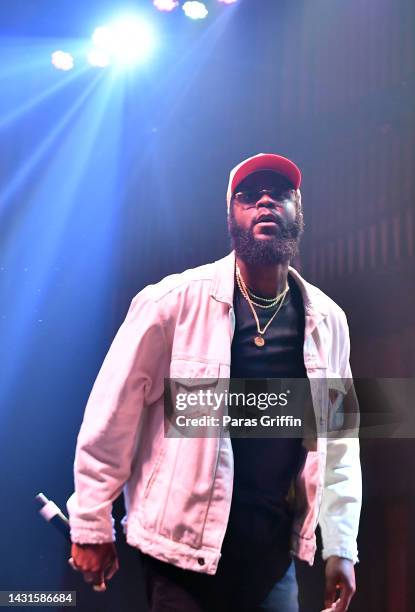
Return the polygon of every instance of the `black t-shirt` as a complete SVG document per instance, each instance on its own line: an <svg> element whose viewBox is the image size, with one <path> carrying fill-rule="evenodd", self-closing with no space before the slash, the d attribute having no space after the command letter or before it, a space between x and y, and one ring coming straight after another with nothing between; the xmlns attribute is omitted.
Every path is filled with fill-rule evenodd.
<svg viewBox="0 0 415 612"><path fill-rule="evenodd" d="M284 574L290 562L289 548L292 517L286 498L292 479L295 478L305 459L306 453L300 438L232 438L234 457L234 487L229 521L222 549L221 568L232 562L251 567L251 572L263 586L270 586ZM304 328L305 324L303 303L301 293L295 281L288 275L289 291L280 310L264 335L265 345L259 349L253 342L257 332L256 323L249 305L236 284L234 298L236 325L232 345L231 368L231 378L301 378L307 376L303 358ZM275 310L256 308L261 328L265 326ZM256 388L266 392L267 382L254 381Z"/></svg>

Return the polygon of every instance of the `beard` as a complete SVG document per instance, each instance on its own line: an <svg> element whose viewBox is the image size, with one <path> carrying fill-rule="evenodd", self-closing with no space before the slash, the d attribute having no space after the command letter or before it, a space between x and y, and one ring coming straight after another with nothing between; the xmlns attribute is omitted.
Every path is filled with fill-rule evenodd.
<svg viewBox="0 0 415 612"><path fill-rule="evenodd" d="M228 227L231 240L232 247L238 257L248 264L255 265L269 265L273 264L286 263L292 260L298 252L300 238L303 231L303 222L302 215L297 214L296 218L292 223L287 223L281 218L276 219L278 229L275 235L270 239L258 239L254 237L253 230L253 225L247 229L243 228L236 222L233 211L233 207L231 207L228 223Z"/></svg>

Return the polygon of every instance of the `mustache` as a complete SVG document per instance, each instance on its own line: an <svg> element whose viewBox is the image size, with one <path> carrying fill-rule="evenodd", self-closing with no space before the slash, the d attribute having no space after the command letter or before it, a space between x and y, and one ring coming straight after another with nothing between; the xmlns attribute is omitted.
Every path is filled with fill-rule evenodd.
<svg viewBox="0 0 415 612"><path fill-rule="evenodd" d="M295 227L295 223L288 223L283 219L279 216L275 215L272 220L277 225L279 229L279 233L281 238L286 238L288 239L293 237L293 232L295 236L296 234ZM260 219L258 220L253 220L248 230L250 234L253 234L253 229L256 224L260 223L265 219Z"/></svg>

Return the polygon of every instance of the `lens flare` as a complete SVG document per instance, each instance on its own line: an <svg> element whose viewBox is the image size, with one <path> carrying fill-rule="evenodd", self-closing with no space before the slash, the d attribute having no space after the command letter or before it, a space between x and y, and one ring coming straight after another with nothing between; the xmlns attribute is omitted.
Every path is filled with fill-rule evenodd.
<svg viewBox="0 0 415 612"><path fill-rule="evenodd" d="M58 51L53 52L51 56L51 61L54 67L59 70L67 71L73 69L74 65L74 60L73 56L69 53L61 50L56 50Z"/></svg>
<svg viewBox="0 0 415 612"><path fill-rule="evenodd" d="M182 7L185 14L188 17L195 20L198 19L202 19L206 17L208 13L208 11L204 3L195 0L193 1L189 0L184 3Z"/></svg>
<svg viewBox="0 0 415 612"><path fill-rule="evenodd" d="M153 3L154 7L161 11L164 11L169 12L175 9L179 4L180 3L176 0L154 0Z"/></svg>

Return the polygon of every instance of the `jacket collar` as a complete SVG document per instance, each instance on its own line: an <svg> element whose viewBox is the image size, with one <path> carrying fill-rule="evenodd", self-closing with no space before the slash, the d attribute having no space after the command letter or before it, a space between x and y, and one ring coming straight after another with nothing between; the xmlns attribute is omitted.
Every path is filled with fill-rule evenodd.
<svg viewBox="0 0 415 612"><path fill-rule="evenodd" d="M232 306L235 283L235 278L234 274L235 266L235 252L233 249L228 255L221 259L214 262L215 270L212 281L211 294L213 298L219 301L224 302ZM321 291L303 279L297 270L289 265L288 272L292 277L299 287L303 298L304 306L306 317L312 319L312 328L322 319L328 315L327 298Z"/></svg>

